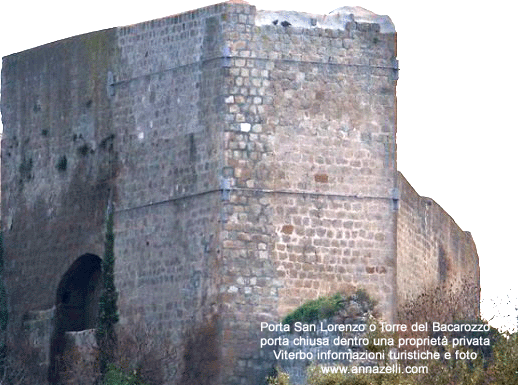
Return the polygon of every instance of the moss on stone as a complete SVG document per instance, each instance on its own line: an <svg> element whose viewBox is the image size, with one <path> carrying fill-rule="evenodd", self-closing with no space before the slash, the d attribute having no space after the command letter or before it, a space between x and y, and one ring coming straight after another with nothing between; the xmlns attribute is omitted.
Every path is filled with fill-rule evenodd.
<svg viewBox="0 0 518 385"><path fill-rule="evenodd" d="M330 318L336 315L341 311L344 310L353 302L357 303L356 306L364 311L372 311L376 305L376 301L371 298L366 291L362 289L358 289L355 293L347 297L340 293L337 293L331 296L322 296L315 300L311 300L306 302L290 313L282 320L282 323L287 324L292 324L296 322L309 323Z"/></svg>
<svg viewBox="0 0 518 385"><path fill-rule="evenodd" d="M289 314L283 319L282 323L287 324L291 324L298 322L308 323L328 318L336 314L339 310L343 309L344 301L344 297L339 293L333 294L335 295L325 297L325 296L319 298L315 300L311 300L306 302Z"/></svg>

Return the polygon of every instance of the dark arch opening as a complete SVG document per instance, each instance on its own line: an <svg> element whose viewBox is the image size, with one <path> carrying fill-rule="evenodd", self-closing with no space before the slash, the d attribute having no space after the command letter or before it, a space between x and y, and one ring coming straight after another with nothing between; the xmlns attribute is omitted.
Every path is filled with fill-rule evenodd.
<svg viewBox="0 0 518 385"><path fill-rule="evenodd" d="M64 331L78 331L95 328L97 320L99 298L101 286L101 259L95 255L91 254L85 254L76 260L64 275L58 287L56 301L56 307L57 315L56 319L60 321L59 328Z"/></svg>
<svg viewBox="0 0 518 385"><path fill-rule="evenodd" d="M50 345L49 383L59 383L59 373L64 370L62 359L65 353L66 345L65 332L92 329L97 326L99 303L102 288L101 269L101 260L98 256L91 254L85 254L75 261L63 276L58 286L56 298L56 309L54 329Z"/></svg>

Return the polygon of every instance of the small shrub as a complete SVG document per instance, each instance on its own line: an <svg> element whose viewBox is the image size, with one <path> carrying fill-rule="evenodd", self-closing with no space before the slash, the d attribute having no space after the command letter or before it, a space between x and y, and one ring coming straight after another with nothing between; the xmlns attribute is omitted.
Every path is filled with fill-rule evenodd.
<svg viewBox="0 0 518 385"><path fill-rule="evenodd" d="M366 290L362 289L358 289L351 297L353 299L357 301L358 302L365 303L367 306L369 310L373 310L377 304L377 301L370 297Z"/></svg>
<svg viewBox="0 0 518 385"><path fill-rule="evenodd" d="M511 334L502 334L493 348L493 358L492 363L487 371L488 377L492 380L491 385L518 384L518 332Z"/></svg>
<svg viewBox="0 0 518 385"><path fill-rule="evenodd" d="M151 327L141 324L133 325L131 329L123 328L119 330L118 348L116 354L115 359L117 367L125 373L133 376L139 381L139 384L160 385L165 384L165 372L167 364L175 355L175 351L173 345L168 338L160 337L158 332Z"/></svg>
<svg viewBox="0 0 518 385"><path fill-rule="evenodd" d="M385 360L388 360L389 351L394 346L384 343L391 338L397 341L398 337L397 333L393 332L382 332L381 323L377 318L370 316L367 323L367 329L368 331L366 337L369 341L369 344L365 346L367 350L374 353L383 352L384 354ZM376 326L373 331L370 326L374 324ZM378 342L381 341L382 343Z"/></svg>
<svg viewBox="0 0 518 385"><path fill-rule="evenodd" d="M484 345L477 345L471 346L471 349L481 355L487 365L492 360L493 354L493 349L496 343L500 340L501 336L497 329L490 326L489 331L479 332L466 331L458 332L453 332L449 333L449 338L461 338L463 337L471 339L480 338L489 338L490 342L490 346ZM452 322L455 324L469 324L486 325L489 323L481 319L475 319L473 320L468 319ZM442 333L436 333L438 335Z"/></svg>
<svg viewBox="0 0 518 385"><path fill-rule="evenodd" d="M319 297L318 299L309 301L299 307L285 317L282 322L285 324L292 324L298 321L305 323L308 323L328 318L336 314L339 310L343 309L344 300L341 294L338 293L330 297Z"/></svg>
<svg viewBox="0 0 518 385"><path fill-rule="evenodd" d="M290 385L289 376L287 373L280 371L282 370L277 369L277 373L276 375L272 377L268 377L267 380L268 385Z"/></svg>
<svg viewBox="0 0 518 385"><path fill-rule="evenodd" d="M346 309L347 304L354 300L364 311L369 312L373 310L376 304L376 303L368 294L365 290L359 289L353 294L347 297L339 293L337 293L331 296L324 296L314 300L307 301L285 317L282 321L282 323L291 325L296 322L310 323L315 321L327 319L336 315L341 311Z"/></svg>
<svg viewBox="0 0 518 385"><path fill-rule="evenodd" d="M121 368L114 365L110 364L105 375L104 384L102 385L145 385L145 383L140 381L134 373L129 374L121 369Z"/></svg>

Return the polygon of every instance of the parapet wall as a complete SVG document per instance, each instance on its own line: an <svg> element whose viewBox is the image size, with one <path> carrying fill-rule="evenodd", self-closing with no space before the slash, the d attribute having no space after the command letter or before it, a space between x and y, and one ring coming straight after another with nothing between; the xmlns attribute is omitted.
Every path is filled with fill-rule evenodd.
<svg viewBox="0 0 518 385"><path fill-rule="evenodd" d="M398 294L400 307L415 299L422 293L440 286L450 287L458 291L466 282L470 289L468 293L463 294L471 297L464 300L471 305L464 316L479 316L480 288L480 275L477 251L471 234L462 230L446 212L435 202L429 198L419 196L402 174L399 174L398 183L401 196L397 227L398 273Z"/></svg>

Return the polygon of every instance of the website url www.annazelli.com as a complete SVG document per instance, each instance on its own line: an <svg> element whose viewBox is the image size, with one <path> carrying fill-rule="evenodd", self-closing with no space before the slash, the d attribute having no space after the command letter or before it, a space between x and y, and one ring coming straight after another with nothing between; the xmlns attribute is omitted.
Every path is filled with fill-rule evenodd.
<svg viewBox="0 0 518 385"><path fill-rule="evenodd" d="M382 366L322 366L320 367L323 374L335 374L339 373L344 374L397 374L401 373L412 374L424 374L428 373L428 366L402 366L398 364L392 364L394 365Z"/></svg>

